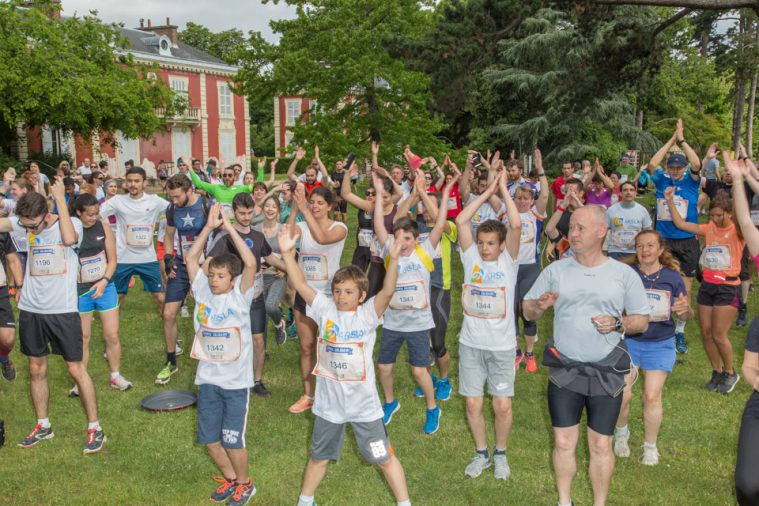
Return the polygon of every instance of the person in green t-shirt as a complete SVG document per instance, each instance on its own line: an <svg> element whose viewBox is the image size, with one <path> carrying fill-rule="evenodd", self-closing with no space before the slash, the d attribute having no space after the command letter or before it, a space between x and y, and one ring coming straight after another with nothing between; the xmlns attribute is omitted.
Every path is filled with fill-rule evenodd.
<svg viewBox="0 0 759 506"><path fill-rule="evenodd" d="M235 170L231 167L225 167L222 171L222 184L215 184L203 182L193 170L188 171L190 178L197 189L204 191L223 207L228 216L233 220L234 214L232 207L232 202L235 195L246 192L252 194L253 185L234 185L235 177Z"/></svg>
<svg viewBox="0 0 759 506"><path fill-rule="evenodd" d="M618 172L623 176L622 181L623 182L627 180L633 181L638 172L635 166L631 164L630 158L627 156L622 156L619 167L617 168L616 172Z"/></svg>

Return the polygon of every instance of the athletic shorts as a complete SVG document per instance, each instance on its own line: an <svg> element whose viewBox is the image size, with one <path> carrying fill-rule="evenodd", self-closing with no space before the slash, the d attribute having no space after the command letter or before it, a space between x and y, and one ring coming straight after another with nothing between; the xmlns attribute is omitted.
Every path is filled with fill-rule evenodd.
<svg viewBox="0 0 759 506"><path fill-rule="evenodd" d="M6 296L0 297L0 328L16 328L16 324L14 315L12 307L10 301L10 297L6 292Z"/></svg>
<svg viewBox="0 0 759 506"><path fill-rule="evenodd" d="M165 300L166 303L175 302L184 302L191 287L191 283L189 277L184 261L180 258L175 258L174 262L175 272L175 277L167 277Z"/></svg>
<svg viewBox="0 0 759 506"><path fill-rule="evenodd" d="M645 371L659 371L672 372L676 359L676 351L674 342L674 338L658 341L650 341L627 338L625 342L633 364Z"/></svg>
<svg viewBox="0 0 759 506"><path fill-rule="evenodd" d="M83 354L83 344L81 320L78 312L55 314L42 314L21 310L19 316L19 330L22 353L30 357L45 357L51 352L57 355L61 355L66 362L78 362L82 360Z"/></svg>
<svg viewBox="0 0 759 506"><path fill-rule="evenodd" d="M200 384L199 389L197 407L198 431L196 439L197 443L206 445L220 442L223 447L229 449L240 449L245 448L245 439L250 392L249 388L227 390L213 384Z"/></svg>
<svg viewBox="0 0 759 506"><path fill-rule="evenodd" d="M301 313L306 316L306 307L307 305L304 299L300 295L300 294L296 292L292 309Z"/></svg>
<svg viewBox="0 0 759 506"><path fill-rule="evenodd" d="M347 205L348 205L347 201L340 198L339 198L335 206L335 209L341 213L343 213L343 214L347 213Z"/></svg>
<svg viewBox="0 0 759 506"><path fill-rule="evenodd" d="M138 264L126 264L118 263L113 282L114 281L116 288L118 294L127 294L130 280L133 275L138 275L142 281L144 287L144 291L150 293L157 293L163 291L163 286L159 263L157 261Z"/></svg>
<svg viewBox="0 0 759 506"><path fill-rule="evenodd" d="M411 366L418 367L428 367L430 360L429 352L430 346L429 330L416 331L410 332L401 332L387 329L383 327L378 357L378 364L394 364L404 341L407 343L408 353L408 362Z"/></svg>
<svg viewBox="0 0 759 506"><path fill-rule="evenodd" d="M612 436L614 431L622 403L622 394L612 397L607 395L591 396L577 393L557 386L549 380L547 395L548 405L552 426L556 428L568 428L579 424L582 416L583 408L586 412L588 427L598 433L607 436Z"/></svg>
<svg viewBox="0 0 759 506"><path fill-rule="evenodd" d="M265 300L263 296L251 302L250 312L251 332L252 335L261 334L265 334L267 325L267 320L265 304Z"/></svg>
<svg viewBox="0 0 759 506"><path fill-rule="evenodd" d="M666 243L672 254L680 263L680 267L685 277L695 277L698 269L699 258L701 253L701 249L698 240L694 237L681 239L666 239Z"/></svg>
<svg viewBox="0 0 759 506"><path fill-rule="evenodd" d="M488 393L493 396L504 397L514 397L514 384L516 372L514 366L516 354L516 349L501 351L484 350L460 344L459 349L459 393L466 397L483 397L485 382L488 386Z"/></svg>
<svg viewBox="0 0 759 506"><path fill-rule="evenodd" d="M394 453L389 441L382 418L368 422L350 422L359 451L367 462L373 464L382 464L388 461ZM346 423L338 424L330 422L318 416L315 416L312 434L312 447L311 458L318 461L331 460L339 460L344 441Z"/></svg>
<svg viewBox="0 0 759 506"><path fill-rule="evenodd" d="M106 287L101 297L95 299L91 298L94 294L94 288L79 296L78 301L78 305L79 313L91 313L97 310L100 313L113 310L119 307L118 295L114 283L110 282Z"/></svg>
<svg viewBox="0 0 759 506"><path fill-rule="evenodd" d="M751 274L749 268L751 261L751 256L747 246L744 246L741 259L741 268L739 276L740 281L749 281L751 278Z"/></svg>
<svg viewBox="0 0 759 506"><path fill-rule="evenodd" d="M697 297L697 304L705 306L728 306L739 307L739 295L740 285L716 284L703 281L700 285Z"/></svg>

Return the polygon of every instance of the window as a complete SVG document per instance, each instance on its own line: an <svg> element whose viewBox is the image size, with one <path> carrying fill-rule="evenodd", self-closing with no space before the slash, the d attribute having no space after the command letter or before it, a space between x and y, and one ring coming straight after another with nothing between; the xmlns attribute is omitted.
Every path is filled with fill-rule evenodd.
<svg viewBox="0 0 759 506"><path fill-rule="evenodd" d="M169 84L174 96L175 107L180 110L189 105L189 101L188 78L185 77L169 76Z"/></svg>
<svg viewBox="0 0 759 506"><path fill-rule="evenodd" d="M235 135L235 131L220 131L219 136L219 155L225 165L229 165L234 162L236 150Z"/></svg>
<svg viewBox="0 0 759 506"><path fill-rule="evenodd" d="M219 111L220 116L225 117L230 117L234 116L233 101L232 92L227 83L223 82L224 83L218 83Z"/></svg>
<svg viewBox="0 0 759 506"><path fill-rule="evenodd" d="M301 102L300 98L295 100L286 100L286 126L294 126L301 114Z"/></svg>
<svg viewBox="0 0 759 506"><path fill-rule="evenodd" d="M55 155L73 154L70 143L70 138L64 131L59 129L55 130L51 129L47 126L43 127L41 132L43 153L49 153Z"/></svg>

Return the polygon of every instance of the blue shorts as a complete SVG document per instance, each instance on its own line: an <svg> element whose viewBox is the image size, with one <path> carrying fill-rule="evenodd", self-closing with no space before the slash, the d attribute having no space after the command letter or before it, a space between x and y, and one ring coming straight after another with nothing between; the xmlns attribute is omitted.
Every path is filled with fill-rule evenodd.
<svg viewBox="0 0 759 506"><path fill-rule="evenodd" d="M159 263L156 261L137 264L126 264L118 263L113 281L115 285L118 294L127 294L130 280L133 275L137 275L141 278L145 292L152 293L163 292L163 287Z"/></svg>
<svg viewBox="0 0 759 506"><path fill-rule="evenodd" d="M676 354L674 338L658 341L644 341L627 338L625 342L633 364L638 367L646 371L660 371L671 372L676 360Z"/></svg>
<svg viewBox="0 0 759 506"><path fill-rule="evenodd" d="M240 449L245 448L245 437L250 394L248 388L228 390L212 384L200 384L199 388L197 408L198 428L197 443L206 445L219 442L224 448L233 449Z"/></svg>
<svg viewBox="0 0 759 506"><path fill-rule="evenodd" d="M114 283L112 282L106 286L102 296L96 299L93 299L94 289L91 289L78 297L78 307L79 313L91 313L95 311L102 312L110 311L118 308L119 304L118 295Z"/></svg>
<svg viewBox="0 0 759 506"><path fill-rule="evenodd" d="M266 312L264 296L251 302L250 313L251 333L252 335L265 334L268 322Z"/></svg>
<svg viewBox="0 0 759 506"><path fill-rule="evenodd" d="M186 265L183 260L179 258L175 258L174 262L175 268L175 277L173 278L169 277L167 281L165 299L165 303L176 302L183 302L185 299L190 289L191 284L187 270Z"/></svg>
<svg viewBox="0 0 759 506"><path fill-rule="evenodd" d="M382 330L381 340L378 357L378 364L394 364L404 341L407 341L408 355L408 361L411 366L418 367L427 367L430 362L430 345L429 330L406 332L395 331L384 328Z"/></svg>

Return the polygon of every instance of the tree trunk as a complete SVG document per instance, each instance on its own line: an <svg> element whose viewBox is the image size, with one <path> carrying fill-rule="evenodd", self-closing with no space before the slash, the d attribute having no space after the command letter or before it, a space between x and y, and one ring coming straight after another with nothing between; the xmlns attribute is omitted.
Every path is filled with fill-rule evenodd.
<svg viewBox="0 0 759 506"><path fill-rule="evenodd" d="M754 70L754 71L751 81L749 93L748 112L746 120L746 147L748 156L752 158L753 146L753 124L755 112L755 107L757 87L757 82L759 78L759 70Z"/></svg>
<svg viewBox="0 0 759 506"><path fill-rule="evenodd" d="M637 128L642 130L643 128L643 122L644 114L642 110L638 110L636 113L635 123Z"/></svg>
<svg viewBox="0 0 759 506"><path fill-rule="evenodd" d="M700 38L699 51L701 56L705 58L708 56L708 48L709 36L711 25L707 26L704 24L701 28L700 34ZM698 102L696 106L698 113L703 114L704 112L704 103Z"/></svg>
<svg viewBox="0 0 759 506"><path fill-rule="evenodd" d="M613 5L643 5L690 8L698 10L731 10L745 8L750 8L759 14L759 0L590 0L594 3Z"/></svg>
<svg viewBox="0 0 759 506"><path fill-rule="evenodd" d="M735 96L733 122L732 141L732 148L736 153L742 137L743 118L745 106L745 95L746 81L744 75L744 69L742 66L745 42L744 37L746 30L746 17L741 12L739 22L739 31L735 73Z"/></svg>

